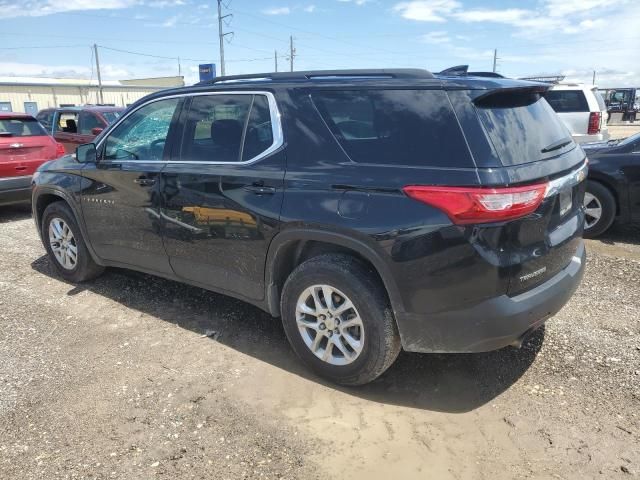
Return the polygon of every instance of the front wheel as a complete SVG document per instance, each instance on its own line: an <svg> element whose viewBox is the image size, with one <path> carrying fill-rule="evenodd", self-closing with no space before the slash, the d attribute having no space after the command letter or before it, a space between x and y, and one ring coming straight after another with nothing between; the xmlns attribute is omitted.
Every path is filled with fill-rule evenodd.
<svg viewBox="0 0 640 480"><path fill-rule="evenodd" d="M615 219L616 211L616 204L614 196L609 189L600 183L592 181L588 181L584 199L585 215L584 238L594 238L604 233L611 225Z"/></svg>
<svg viewBox="0 0 640 480"><path fill-rule="evenodd" d="M95 263L88 250L74 215L69 206L61 201L50 204L43 213L42 226L42 238L49 257L60 276L71 282L81 282L95 277L101 274L105 268Z"/></svg>
<svg viewBox="0 0 640 480"><path fill-rule="evenodd" d="M393 363L400 351L400 339L385 290L374 271L356 258L340 254L325 254L306 261L295 269L285 283L281 303L282 319L287 337L297 355L313 370L320 375L342 385L360 385L370 382L380 375Z"/></svg>

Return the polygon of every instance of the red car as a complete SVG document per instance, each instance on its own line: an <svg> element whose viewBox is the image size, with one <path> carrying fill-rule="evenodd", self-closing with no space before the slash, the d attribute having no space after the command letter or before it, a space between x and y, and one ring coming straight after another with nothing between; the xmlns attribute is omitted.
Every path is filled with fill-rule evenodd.
<svg viewBox="0 0 640 480"><path fill-rule="evenodd" d="M30 187L32 175L39 166L47 161L55 159L65 154L63 145L57 142L47 133L43 127L33 116L19 113L0 113L0 205L4 205L29 201L31 197Z"/></svg>

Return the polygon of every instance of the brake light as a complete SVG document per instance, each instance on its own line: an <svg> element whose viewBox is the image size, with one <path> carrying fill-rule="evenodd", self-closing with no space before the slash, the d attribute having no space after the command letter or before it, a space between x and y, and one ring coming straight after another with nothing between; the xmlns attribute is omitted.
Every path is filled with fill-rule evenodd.
<svg viewBox="0 0 640 480"><path fill-rule="evenodd" d="M543 183L528 186L493 188L417 186L406 186L403 190L409 197L443 210L455 224L469 224L494 222L510 220L525 216L535 211L543 201L548 183Z"/></svg>
<svg viewBox="0 0 640 480"><path fill-rule="evenodd" d="M55 158L58 158L66 154L65 149L63 144L56 142L56 151Z"/></svg>
<svg viewBox="0 0 640 480"><path fill-rule="evenodd" d="M591 112L589 118L588 131L586 132L590 135L596 134L600 132L601 112Z"/></svg>

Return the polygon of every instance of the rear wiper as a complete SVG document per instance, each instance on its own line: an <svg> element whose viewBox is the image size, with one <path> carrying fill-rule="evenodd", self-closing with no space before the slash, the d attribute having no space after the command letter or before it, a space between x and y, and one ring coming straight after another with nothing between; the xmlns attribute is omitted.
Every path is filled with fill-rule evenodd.
<svg viewBox="0 0 640 480"><path fill-rule="evenodd" d="M10 132L0 132L0 136L3 137L10 137L14 135Z"/></svg>
<svg viewBox="0 0 640 480"><path fill-rule="evenodd" d="M560 149L572 143L572 139L571 137L567 137L563 139L562 139L547 146L540 151L543 153L547 153L556 150Z"/></svg>

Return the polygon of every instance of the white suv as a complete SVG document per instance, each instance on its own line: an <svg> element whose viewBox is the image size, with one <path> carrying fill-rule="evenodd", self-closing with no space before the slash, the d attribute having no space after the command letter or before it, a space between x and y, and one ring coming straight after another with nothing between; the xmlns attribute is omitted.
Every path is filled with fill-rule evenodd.
<svg viewBox="0 0 640 480"><path fill-rule="evenodd" d="M604 101L596 86L587 86L575 83L560 83L553 86L545 95L547 101L570 131L573 138L577 143L604 141L609 140L609 133L607 127L607 109Z"/></svg>

